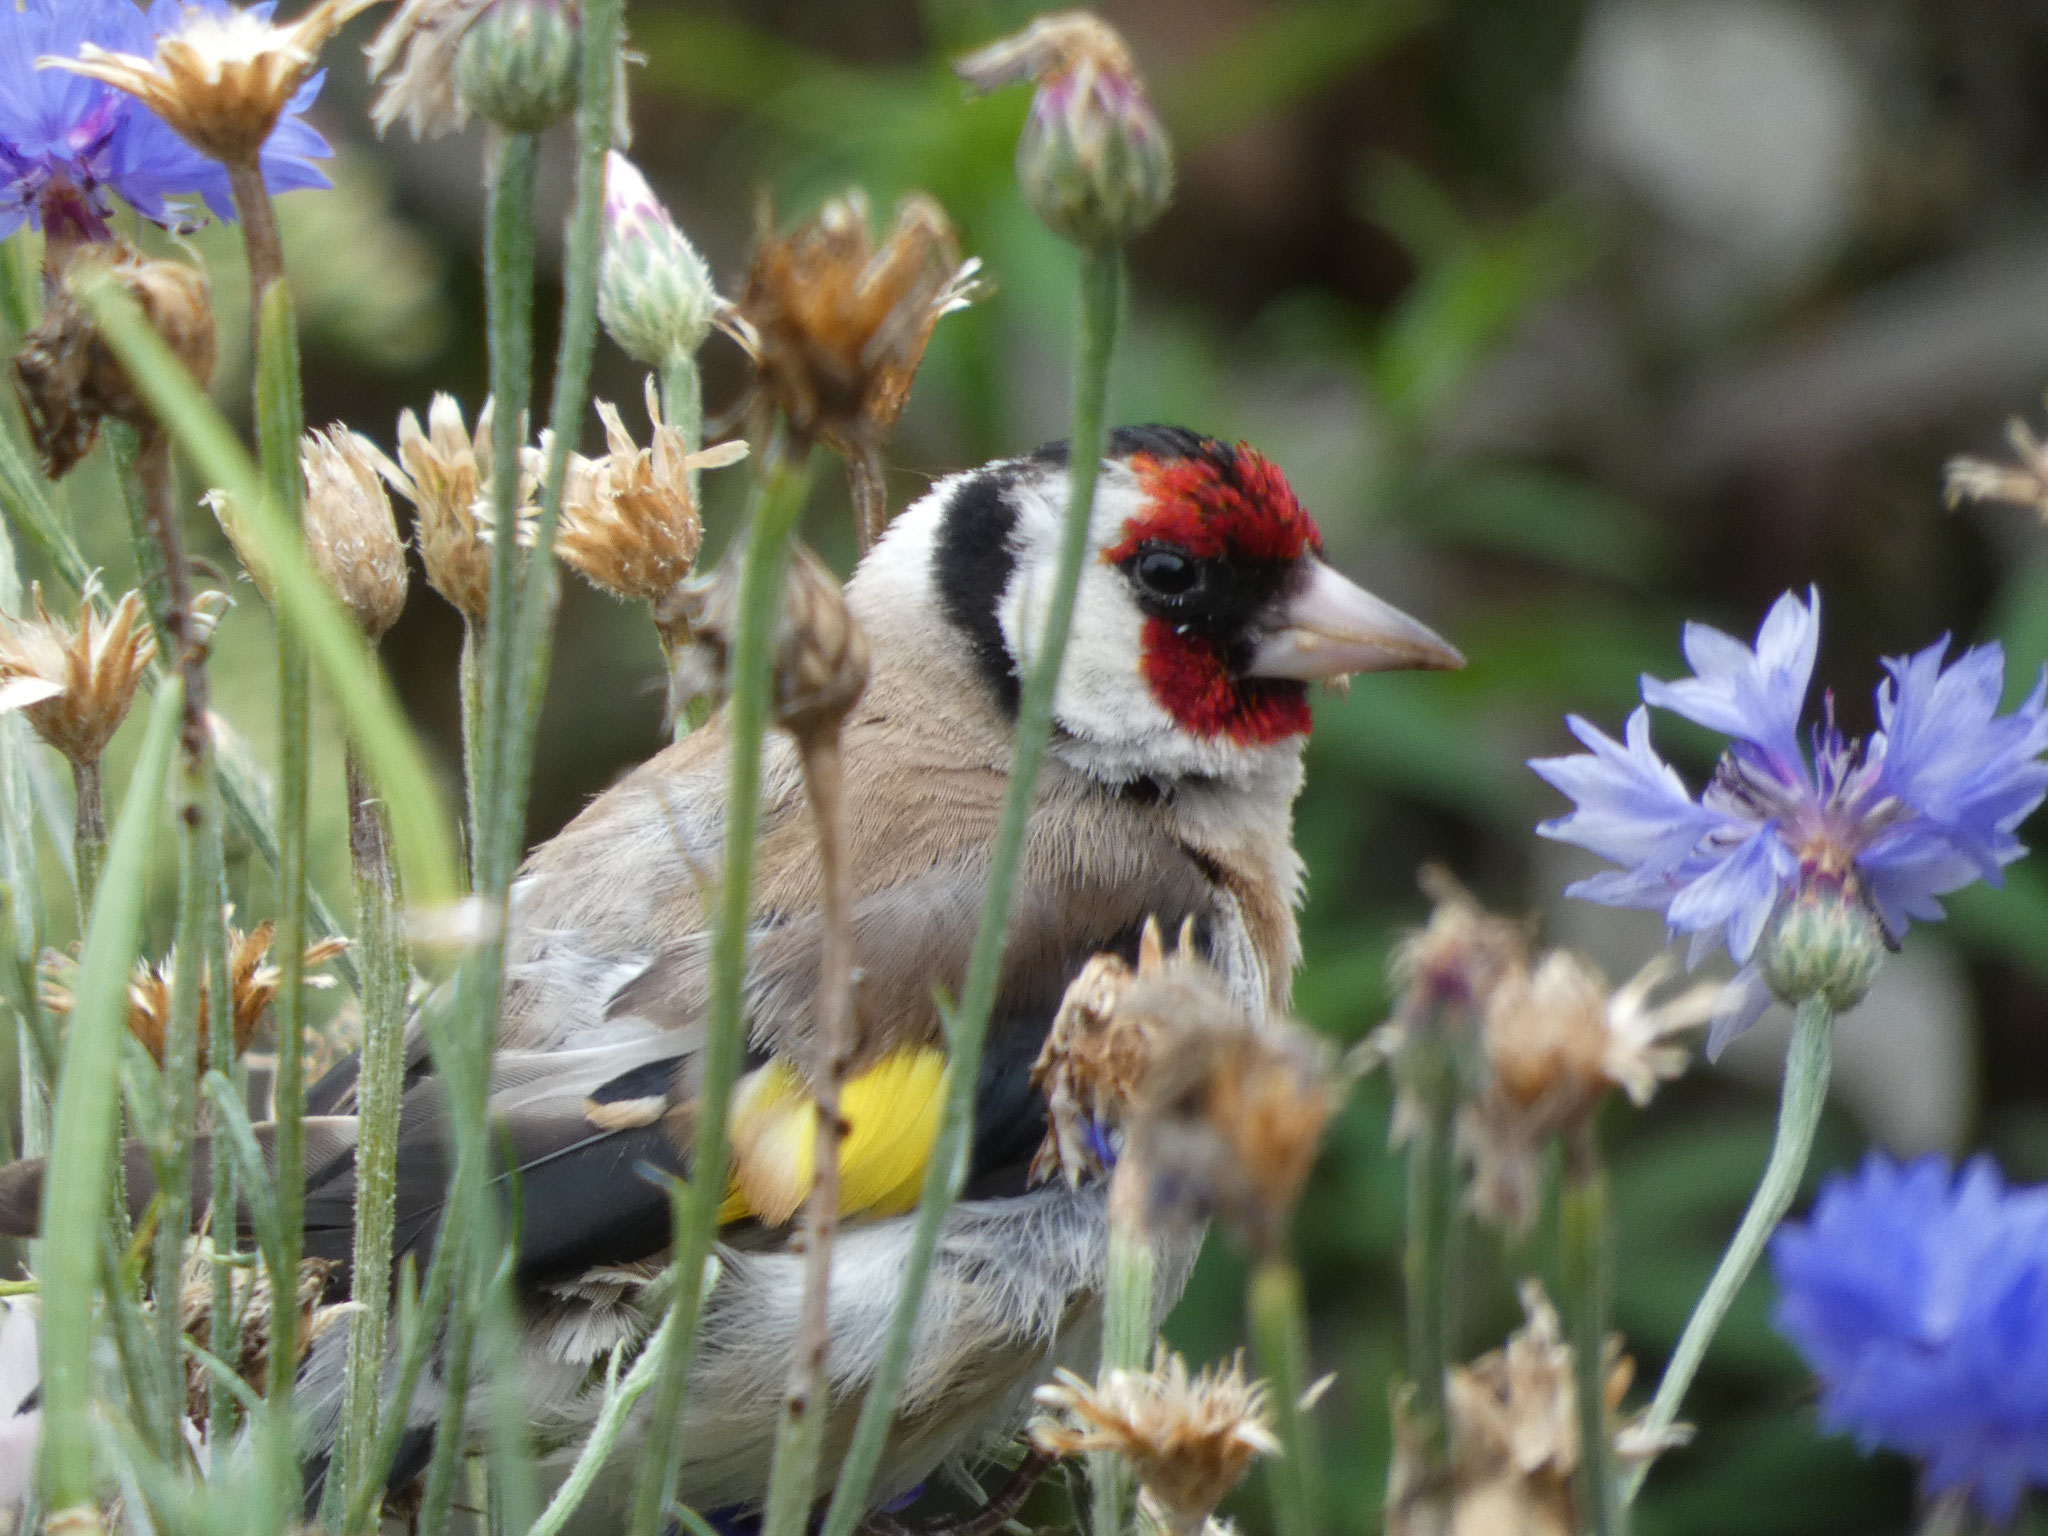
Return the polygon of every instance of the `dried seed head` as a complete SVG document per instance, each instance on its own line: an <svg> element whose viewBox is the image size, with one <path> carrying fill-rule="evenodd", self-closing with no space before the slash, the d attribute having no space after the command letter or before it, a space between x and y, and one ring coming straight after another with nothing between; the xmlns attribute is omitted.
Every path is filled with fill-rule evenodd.
<svg viewBox="0 0 2048 1536"><path fill-rule="evenodd" d="M97 244L81 248L67 266L43 317L12 362L13 378L44 473L59 479L91 450L101 419L109 416L144 430L155 423L128 376L98 332L82 296L93 282L110 278L135 300L146 318L202 387L210 381L215 359L215 334L208 279L198 267L148 259L126 247Z"/></svg>
<svg viewBox="0 0 2048 1536"><path fill-rule="evenodd" d="M1722 997L1722 987L1703 983L1652 1007L1649 996L1673 968L1671 959L1660 955L1617 992L1593 963L1569 951L1552 951L1533 968L1513 966L1495 986L1486 1001L1481 1035L1485 1072L1482 1088L1460 1113L1458 1138L1475 1171L1468 1199L1476 1212L1512 1233L1527 1233L1537 1211L1545 1150L1553 1137L1564 1136L1568 1159L1579 1151L1579 1133L1611 1090L1621 1088L1638 1104L1646 1103L1659 1083L1682 1074L1689 1055L1671 1036L1710 1021Z"/></svg>
<svg viewBox="0 0 2048 1536"><path fill-rule="evenodd" d="M77 58L45 57L37 65L59 68L100 80L137 98L193 147L224 164L253 166L290 100L315 67L319 53L339 26L377 0L324 0L290 24L271 23L266 12L187 4L179 28L159 35L154 58L113 52L85 42Z"/></svg>
<svg viewBox="0 0 2048 1536"><path fill-rule="evenodd" d="M1080 246L1097 248L1125 243L1155 222L1171 200L1174 176L1171 145L1150 104L1126 43L1114 29L1090 12L1074 11L1039 17L1023 31L959 60L955 71L977 92L1029 79L1039 83L1017 150L1017 172L1027 203L1056 234Z"/></svg>
<svg viewBox="0 0 2048 1536"><path fill-rule="evenodd" d="M1392 982L1404 996L1403 1013L1418 1017L1447 1008L1482 1010L1495 985L1512 970L1527 966L1531 937L1530 924L1490 915L1446 869L1430 864L1419 873L1418 882L1434 904L1428 925L1404 935L1393 954Z"/></svg>
<svg viewBox="0 0 2048 1536"><path fill-rule="evenodd" d="M1255 1457L1278 1454L1281 1448L1269 1422L1267 1385L1246 1379L1241 1355L1190 1377L1185 1359L1159 1346L1150 1371L1112 1370L1095 1386L1067 1370L1058 1371L1054 1382L1037 1390L1036 1400L1060 1416L1036 1419L1029 1432L1035 1445L1061 1458L1087 1452L1108 1452L1126 1460L1136 1475L1150 1516L1172 1536L1195 1536L1224 1497L1234 1489Z"/></svg>
<svg viewBox="0 0 2048 1536"><path fill-rule="evenodd" d="M275 925L267 921L246 932L229 925L227 929L230 1017L234 1053L238 1058L248 1050L276 996L282 973L268 960ZM128 993L127 1026L161 1068L170 1025L178 959L175 950L158 963L138 960ZM70 978L76 963L68 957L45 955L43 1001L53 1013L68 1014L74 1002ZM202 1073L207 1064L211 1002L209 979L202 977L199 1004L198 1067ZM307 945L303 962L309 971L333 959L349 946L345 939L330 938ZM307 986L332 987L332 977L307 975Z"/></svg>
<svg viewBox="0 0 2048 1536"><path fill-rule="evenodd" d="M268 1268L229 1268L231 1314L239 1325L230 1364L249 1387L261 1389L266 1379L274 1325L273 1292ZM293 1334L294 1350L302 1362L320 1335L352 1314L353 1305L326 1303L341 1266L336 1260L309 1258L300 1261L295 1298L297 1319ZM215 1267L212 1255L202 1243L194 1242L187 1249L179 1300L181 1325L186 1336L205 1348L212 1348L211 1325ZM214 1378L197 1357L187 1365L187 1412L195 1422L204 1422Z"/></svg>
<svg viewBox="0 0 2048 1536"><path fill-rule="evenodd" d="M900 417L937 320L978 296L978 260L960 261L955 230L936 201L916 193L898 203L893 228L879 248L872 241L865 197L853 191L826 204L815 219L778 238L765 207L757 250L736 313L751 337L755 375L747 401L754 442L768 441L770 411L779 410L799 437L822 442L851 459L870 456Z"/></svg>
<svg viewBox="0 0 2048 1536"><path fill-rule="evenodd" d="M596 404L606 431L608 454L596 460L570 455L555 552L592 584L622 598L656 604L658 621L691 571L702 542L702 522L690 490L690 471L733 464L747 456L747 444L738 440L691 453L682 432L664 422L654 381L648 378L645 399L652 430L650 447L640 448L626 430L615 406L605 401ZM545 461L550 441L545 433L530 470L537 475ZM686 636L674 631L667 637L678 642Z"/></svg>
<svg viewBox="0 0 2048 1536"><path fill-rule="evenodd" d="M836 731L866 686L869 652L863 631L845 604L843 590L834 575L810 549L799 542L791 552L773 641L775 722L802 741ZM738 624L739 552L736 548L712 574L685 586L679 612L693 639L675 673L673 705L698 694L724 697L730 651Z"/></svg>
<svg viewBox="0 0 2048 1536"><path fill-rule="evenodd" d="M311 560L371 641L379 638L397 621L406 600L408 580L406 561L383 479L388 462L368 439L338 423L325 431L308 432L302 442L301 461L306 483L303 524Z"/></svg>
<svg viewBox="0 0 2048 1536"><path fill-rule="evenodd" d="M1094 955L1068 986L1032 1072L1032 1082L1047 1098L1047 1132L1028 1173L1034 1186L1059 1173L1070 1187L1102 1174L1116 1163L1118 1147L1162 1029L1171 1028L1159 1010L1183 968L1199 973L1207 970L1193 952L1192 921L1184 925L1175 954L1167 956L1157 919L1148 919L1141 934L1138 969L1134 972L1117 954ZM1135 985L1139 987L1136 1006L1124 1006ZM1201 985L1198 973L1190 984Z"/></svg>
<svg viewBox="0 0 2048 1536"><path fill-rule="evenodd" d="M372 118L380 136L402 117L416 140L458 131L468 122L470 108L455 87L456 65L466 31L495 0L404 0L368 46L369 76L382 87L372 107Z"/></svg>
<svg viewBox="0 0 2048 1536"><path fill-rule="evenodd" d="M1581 1457L1571 1345L1564 1342L1557 1314L1537 1281L1528 1280L1520 1287L1526 1322L1501 1348L1453 1370L1446 1386L1453 1456L1449 1526L1426 1512L1443 1498L1445 1491L1430 1486L1404 1396L1396 1399L1396 1455L1388 1492L1388 1536L1421 1536L1425 1532L1479 1533L1506 1529L1534 1536L1566 1536L1580 1529L1573 1482ZM1618 1453L1625 1460L1641 1461L1685 1437L1683 1430L1652 1445L1642 1436L1614 1422L1634 1371L1617 1335L1607 1342L1605 1408Z"/></svg>
<svg viewBox="0 0 2048 1536"><path fill-rule="evenodd" d="M2000 463L1964 456L1951 459L1945 469L1945 499L1952 510L1966 501L1991 501L2031 510L2048 520L2048 449L2020 417L2009 420L2006 433L2015 455L2015 463Z"/></svg>
<svg viewBox="0 0 2048 1536"><path fill-rule="evenodd" d="M509 132L539 132L564 119L575 107L579 92L581 32L574 0L498 0L465 31L455 55L455 88L462 102L489 122Z"/></svg>
<svg viewBox="0 0 2048 1536"><path fill-rule="evenodd" d="M676 358L694 356L727 306L715 291L709 269L630 159L614 150L607 159L604 245L598 284L599 315L609 335L624 352L647 367L660 368Z"/></svg>
<svg viewBox="0 0 2048 1536"><path fill-rule="evenodd" d="M156 653L156 643L138 591L127 592L104 619L97 614L90 590L82 599L77 627L54 618L47 609L38 583L31 591L33 618L0 615L0 712L21 709L35 733L77 766L96 763L131 707L142 674Z"/></svg>
<svg viewBox="0 0 2048 1536"><path fill-rule="evenodd" d="M1111 1204L1126 1211L1140 1197L1148 1220L1189 1223L1214 1216L1224 1219L1255 1251L1268 1252L1280 1242L1338 1100L1326 1050L1318 1038L1284 1019L1254 1025L1206 967L1186 964L1132 985L1119 1008L1158 1019L1151 1063L1140 1086Z"/></svg>
<svg viewBox="0 0 2048 1536"><path fill-rule="evenodd" d="M425 432L412 411L403 412L398 425L397 465L382 461L380 469L391 486L416 507L416 537L430 585L475 624L487 615L494 516L492 483L494 402L487 401L472 436L465 429L460 405L451 395L439 394L432 400ZM529 468L522 468L517 489L516 536L521 546L531 545L538 508L532 501L538 485Z"/></svg>

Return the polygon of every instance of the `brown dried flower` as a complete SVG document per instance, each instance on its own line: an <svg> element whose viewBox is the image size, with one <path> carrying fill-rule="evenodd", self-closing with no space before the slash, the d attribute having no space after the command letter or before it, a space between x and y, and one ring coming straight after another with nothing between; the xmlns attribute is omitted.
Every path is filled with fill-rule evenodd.
<svg viewBox="0 0 2048 1536"><path fill-rule="evenodd" d="M938 203L917 193L899 202L891 231L879 248L872 242L866 198L855 190L827 203L817 216L784 237L773 234L772 213L764 207L758 245L735 316L753 340L754 379L745 402L753 442L769 442L771 412L779 410L800 440L822 442L846 458L857 507L862 548L870 547L887 520L886 493L881 481L880 444L898 421L937 320L977 298L979 260L960 261L956 232Z"/></svg>
<svg viewBox="0 0 2048 1536"><path fill-rule="evenodd" d="M233 1051L238 1057L247 1051L276 996L281 973L268 959L275 928L268 920L245 932L229 925L227 933ZM158 964L138 960L128 993L127 1027L161 1067L171 1018L178 955L174 952ZM43 1001L52 1013L68 1014L74 1002L70 979L76 963L69 957L45 955ZM328 963L349 946L346 939L328 938L307 945L303 960L308 969ZM202 977L199 1010L199 1065L203 1072L207 1058L211 997L206 979ZM307 986L332 987L332 978L307 976Z"/></svg>
<svg viewBox="0 0 2048 1536"><path fill-rule="evenodd" d="M273 1328L273 1291L268 1267L229 1268L231 1313L238 1323L233 1356L228 1362L247 1385L260 1389L266 1380ZM293 1332L294 1348L301 1362L322 1334L354 1311L349 1304L326 1304L325 1300L341 1266L337 1260L307 1258L300 1261L296 1291L297 1322ZM212 1348L210 1340L215 1263L201 1242L188 1247L179 1298L181 1327L187 1336L203 1347ZM204 1422L214 1378L197 1356L187 1364L187 1412L194 1422Z"/></svg>
<svg viewBox="0 0 2048 1536"><path fill-rule="evenodd" d="M478 418L473 437L465 428L461 408L452 395L437 394L431 403L425 432L411 409L404 412L398 426L397 465L382 459L379 466L389 484L416 507L416 538L430 585L475 624L487 616L494 517L492 484L494 401L487 401ZM521 545L531 545L538 508L532 502L538 483L529 470L522 467L517 490L516 535Z"/></svg>
<svg viewBox="0 0 2048 1536"><path fill-rule="evenodd" d="M77 58L45 57L37 65L58 68L100 80L137 98L193 147L226 165L253 165L288 102L315 66L319 53L339 26L377 0L323 0L293 22L280 25L253 11L187 5L178 29L159 35L154 58L109 51L87 42Z"/></svg>
<svg viewBox="0 0 2048 1536"><path fill-rule="evenodd" d="M1446 1388L1453 1454L1451 1489L1431 1487L1403 1397L1396 1400L1396 1455L1388 1484L1387 1536L1413 1536L1448 1531L1451 1536L1569 1536L1580 1529L1573 1482L1581 1458L1572 1347L1564 1341L1558 1316L1538 1281L1527 1280L1520 1291L1526 1321L1504 1346L1452 1371ZM1688 1436L1684 1429L1651 1440L1614 1421L1634 1373L1618 1335L1607 1342L1605 1406L1620 1459L1643 1462Z"/></svg>
<svg viewBox="0 0 2048 1536"><path fill-rule="evenodd" d="M2017 463L1999 463L1967 456L1952 458L1945 468L1945 500L1952 510L1967 500L1988 501L2029 509L2048 520L2048 445L2044 445L2023 420L2015 416L2007 423L2007 436Z"/></svg>
<svg viewBox="0 0 2048 1536"><path fill-rule="evenodd" d="M43 317L12 361L12 375L44 473L58 480L91 450L101 419L111 417L142 429L154 429L154 420L110 348L102 340L81 295L92 282L110 278L138 303L146 318L202 387L210 380L215 360L215 333L208 280L200 267L148 259L128 247L88 245L69 263Z"/></svg>
<svg viewBox="0 0 2048 1536"><path fill-rule="evenodd" d="M1606 976L1585 957L1562 950L1548 953L1534 968L1512 967L1487 997L1482 1030L1485 1085L1459 1116L1459 1140L1475 1171L1469 1201L1477 1212L1513 1233L1527 1232L1537 1211L1544 1150L1554 1136L1564 1135L1568 1160L1581 1153L1579 1132L1612 1089L1621 1088L1638 1106L1647 1102L1659 1084L1684 1072L1689 1054L1670 1037L1711 1020L1724 993L1718 984L1701 983L1652 1007L1650 997L1676 964L1667 956L1657 956L1620 990L1612 990Z"/></svg>
<svg viewBox="0 0 2048 1536"><path fill-rule="evenodd" d="M1290 1020L1255 1023L1224 992L1219 978L1206 966L1188 962L1131 986L1119 1008L1156 1017L1158 1036L1136 1100L1112 1195L1112 1208L1128 1212L1138 1200L1149 1220L1191 1222L1215 1215L1230 1224L1256 1251L1267 1252L1279 1244L1319 1147L1324 1127L1339 1103L1323 1042Z"/></svg>
<svg viewBox="0 0 2048 1536"><path fill-rule="evenodd" d="M671 645L688 638L673 607L677 587L689 576L702 542L702 520L690 489L692 471L738 463L749 452L745 441L730 441L691 453L682 432L664 421L652 377L646 385L646 406L652 428L650 447L640 449L626 430L616 407L600 400L596 407L606 429L608 454L598 459L570 455L555 552L594 585L622 598L650 602ZM536 474L544 461L549 439L544 433L540 450L533 450Z"/></svg>
<svg viewBox="0 0 2048 1536"><path fill-rule="evenodd" d="M127 592L104 619L97 613L89 591L82 600L76 628L50 615L38 583L30 590L34 617L25 619L0 614L0 712L21 708L35 733L76 765L95 764L130 709L142 675L156 653L156 643L138 591Z"/></svg>
<svg viewBox="0 0 2048 1536"><path fill-rule="evenodd" d="M1192 920L1184 924L1175 954L1168 960L1157 918L1149 918L1142 929L1136 972L1114 953L1093 956L1067 988L1032 1072L1032 1081L1047 1100L1047 1132L1028 1173L1034 1186L1059 1173L1070 1187L1104 1173L1114 1157L1108 1140L1127 1123L1162 1027L1160 981L1171 967L1200 967L1193 948ZM1135 1006L1124 1006L1135 984L1142 981Z"/></svg>
<svg viewBox="0 0 2048 1536"><path fill-rule="evenodd" d="M1269 1422L1267 1385L1246 1378L1241 1355L1191 1376L1184 1358L1158 1346L1151 1371L1111 1370L1097 1386L1064 1369L1034 1394L1038 1402L1065 1417L1036 1419L1029 1430L1034 1445L1057 1457L1105 1451L1127 1460L1141 1485L1141 1505L1157 1527L1173 1536L1196 1536L1219 1503L1236 1487L1255 1457L1278 1454L1281 1448Z"/></svg>
<svg viewBox="0 0 2048 1536"><path fill-rule="evenodd" d="M495 0L404 0L368 47L370 79L383 82L371 115L380 136L402 117L416 140L461 130L471 113L455 86L455 65L466 31Z"/></svg>
<svg viewBox="0 0 2048 1536"><path fill-rule="evenodd" d="M405 557L382 476L388 461L367 438L338 423L323 431L308 432L302 441L301 462L307 488L302 520L312 562L371 641L380 638L397 621L407 597L408 575Z"/></svg>
<svg viewBox="0 0 2048 1536"><path fill-rule="evenodd" d="M840 583L809 547L799 543L791 551L773 643L775 722L801 740L836 730L866 687L869 661L866 636L846 605ZM693 640L672 678L672 707L696 695L723 696L738 612L739 569L737 549L711 574L686 585L678 609Z"/></svg>

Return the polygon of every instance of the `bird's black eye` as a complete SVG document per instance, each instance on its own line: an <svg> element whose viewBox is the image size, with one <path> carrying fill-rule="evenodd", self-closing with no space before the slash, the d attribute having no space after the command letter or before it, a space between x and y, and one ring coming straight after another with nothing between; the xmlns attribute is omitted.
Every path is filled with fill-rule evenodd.
<svg viewBox="0 0 2048 1536"><path fill-rule="evenodd" d="M1170 601L1186 599L1196 594L1204 584L1205 564L1180 550L1155 545L1140 552L1130 568L1135 581L1147 594Z"/></svg>

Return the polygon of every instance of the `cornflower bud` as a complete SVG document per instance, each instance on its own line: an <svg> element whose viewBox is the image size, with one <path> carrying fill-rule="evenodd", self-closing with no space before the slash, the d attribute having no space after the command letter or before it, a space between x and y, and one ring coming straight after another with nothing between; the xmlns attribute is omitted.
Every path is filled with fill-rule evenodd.
<svg viewBox="0 0 2048 1536"><path fill-rule="evenodd" d="M416 538L430 585L459 610L470 624L481 624L487 616L494 514L492 485L494 402L488 400L478 418L473 437L464 427L460 404L451 395L439 394L431 402L426 431L410 409L401 414L398 430L397 465L383 460L379 466L389 484L416 507ZM515 498L515 536L522 545L530 545L538 509L532 502L538 483L528 468L522 468Z"/></svg>
<svg viewBox="0 0 2048 1536"><path fill-rule="evenodd" d="M47 57L37 63L101 80L135 97L193 147L226 165L253 165L289 103L317 63L319 52L342 24L377 0L324 0L290 24L273 24L265 11L189 5L177 30L159 35L154 58L110 51L85 42L77 58Z"/></svg>
<svg viewBox="0 0 2048 1536"><path fill-rule="evenodd" d="M845 604L841 583L808 547L799 543L791 552L773 637L775 723L798 738L800 743L836 731L866 686L869 659L865 635ZM738 551L709 576L687 586L679 607L693 641L672 681L672 707L697 694L722 696L727 688L727 670L738 619Z"/></svg>
<svg viewBox="0 0 2048 1536"><path fill-rule="evenodd" d="M455 88L466 105L489 122L509 132L540 132L563 119L574 109L578 98L581 50L581 34L574 0L498 0L464 32L455 60Z"/></svg>
<svg viewBox="0 0 2048 1536"><path fill-rule="evenodd" d="M76 627L53 617L47 609L38 583L31 590L34 618L22 619L0 614L0 713L20 708L38 737L79 767L96 763L130 709L143 672L156 654L156 643L137 590L126 593L103 620L86 594Z"/></svg>
<svg viewBox="0 0 2048 1536"><path fill-rule="evenodd" d="M708 267L650 188L640 170L625 156L613 150L607 158L604 243L598 282L598 314L612 340L633 359L650 368L661 368L675 358L695 355L725 307L714 288Z"/></svg>
<svg viewBox="0 0 2048 1536"><path fill-rule="evenodd" d="M1242 1355L1191 1376L1184 1358L1159 1345L1150 1371L1111 1370L1095 1385L1066 1369L1057 1370L1054 1382L1037 1389L1034 1400L1061 1416L1036 1419L1028 1429L1033 1444L1057 1458L1104 1451L1128 1461L1141 1486L1141 1508L1156 1528L1170 1536L1197 1536L1217 1506L1239 1484L1255 1457L1277 1455L1282 1448L1271 1427L1266 1383L1245 1378ZM1310 1391L1311 1403L1326 1382Z"/></svg>
<svg viewBox="0 0 2048 1536"><path fill-rule="evenodd" d="M1040 17L1023 31L959 60L955 71L977 92L1030 78L1039 84L1017 149L1017 174L1028 205L1056 234L1082 247L1100 248L1124 244L1155 222L1171 200L1174 176L1171 147L1122 36L1091 12L1073 11Z"/></svg>
<svg viewBox="0 0 2048 1536"><path fill-rule="evenodd" d="M367 438L338 423L325 431L308 432L301 444L301 463L307 485L302 519L308 551L316 567L370 640L378 640L397 621L406 600L409 572L382 476L389 463Z"/></svg>
<svg viewBox="0 0 2048 1536"><path fill-rule="evenodd" d="M58 480L92 449L101 419L109 416L145 431L155 422L127 374L100 335L81 296L96 281L111 280L127 293L201 387L210 381L215 359L215 332L208 279L199 267L148 259L129 248L99 244L83 247L69 264L43 318L12 361L12 374L45 475Z"/></svg>
<svg viewBox="0 0 2048 1536"><path fill-rule="evenodd" d="M1864 998L1886 952L1884 936L1868 904L1861 898L1853 874L1844 880L1817 873L1806 876L1775 912L1757 955L1764 979L1777 997L1793 1005L1816 995L1837 1013L1854 1007Z"/></svg>

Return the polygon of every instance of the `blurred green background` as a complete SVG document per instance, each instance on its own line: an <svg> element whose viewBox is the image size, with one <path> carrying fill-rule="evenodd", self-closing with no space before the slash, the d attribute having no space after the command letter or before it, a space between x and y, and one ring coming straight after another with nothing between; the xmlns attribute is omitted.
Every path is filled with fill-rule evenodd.
<svg viewBox="0 0 2048 1536"><path fill-rule="evenodd" d="M1818 583L1826 612L1820 672L1848 729L1868 728L1877 660L1950 634L2006 642L2018 691L2048 652L2048 533L2026 512L1942 509L1939 467L1953 452L1998 453L2000 420L2038 407L2048 361L2048 12L2016 0L1514 0L1123 0L1103 10L1131 39L1181 153L1177 205L1133 250L1134 297L1113 414L1253 439L1291 475L1337 563L1459 642L1472 664L1458 676L1372 679L1320 703L1298 839L1311 867L1299 1009L1344 1042L1383 1018L1388 945L1423 913L1414 870L1441 858L1497 908L1540 913L1548 932L1627 974L1659 945L1658 924L1561 901L1582 864L1529 830L1561 806L1521 762L1565 747L1568 710L1618 729L1642 671L1674 676L1686 616L1748 634L1778 591ZM965 103L945 61L1030 16L1020 3L776 0L690 5L632 4L634 154L730 291L765 188L787 218L854 184L882 210L911 187L937 195L996 285L992 299L942 323L891 456L898 507L936 476L1064 433L1073 257L1023 210L1009 168L1023 94ZM481 402L480 135L423 145L368 137L360 67L342 47L315 119L341 148L336 191L285 198L287 245L308 326L308 421L344 420L391 446L397 412L444 388ZM1868 1006L1842 1024L1837 1092L1817 1166L1841 1169L1875 1141L1905 1152L1991 1147L2016 1178L2048 1176L2048 878L2037 860L1955 900L1950 924L1915 931ZM1638 1527L1644 1534L1903 1531L1914 1516L1910 1469L1818 1435L1802 1370L1769 1328L1767 1282L1740 1304L1690 1405L1703 1433L1652 1477ZM1617 1322L1652 1379L1764 1159L1777 1057L1770 1032L1606 1126L1620 1216ZM1386 1091L1372 1082L1339 1120L1299 1223L1320 1368L1339 1372L1322 1416L1340 1531L1376 1531L1388 1440L1386 1386L1399 1361L1400 1168L1385 1150ZM660 739L659 654L643 618L569 583L529 831L542 838ZM445 765L455 764L455 615L419 582L385 658ZM1457 1316L1466 1354L1494 1346L1516 1321L1512 1277L1553 1268L1544 1228L1519 1248L1476 1234ZM265 614L245 601L223 629L221 708L253 728L275 683ZM1210 1356L1239 1341L1236 1259L1215 1242L1172 1326L1183 1347ZM68 494L114 580L129 570L107 484L85 471ZM323 753L321 879L337 904L346 893L337 752ZM843 571L853 549L842 487L823 476L811 537ZM211 232L226 346L241 334L235 235ZM596 388L638 420L636 370L601 343ZM1660 723L1660 740L1695 777L1711 766L1711 743ZM706 365L712 407L733 396L738 358L714 340ZM739 477L712 477L714 541L729 527ZM567 144L549 145L543 198L567 198ZM229 360L219 392L241 398L247 362ZM1267 1518L1255 1490L1235 1511L1256 1532Z"/></svg>

